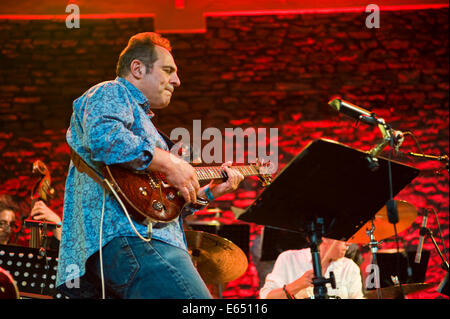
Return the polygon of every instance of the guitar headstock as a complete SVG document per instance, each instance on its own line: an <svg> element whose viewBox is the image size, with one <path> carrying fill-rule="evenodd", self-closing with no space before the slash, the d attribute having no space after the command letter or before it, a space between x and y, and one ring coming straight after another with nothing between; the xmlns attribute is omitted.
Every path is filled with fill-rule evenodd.
<svg viewBox="0 0 450 319"><path fill-rule="evenodd" d="M257 161L255 165L251 165L258 171L258 178L259 178L261 182L263 187L267 186L268 185L272 182L273 178L272 174L269 172L271 172L272 164L270 161L264 162L264 160L261 160L257 159Z"/></svg>

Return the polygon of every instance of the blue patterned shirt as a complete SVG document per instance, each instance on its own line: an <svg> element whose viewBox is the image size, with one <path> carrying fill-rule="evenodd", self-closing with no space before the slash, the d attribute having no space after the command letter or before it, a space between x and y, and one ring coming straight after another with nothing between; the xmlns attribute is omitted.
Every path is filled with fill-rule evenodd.
<svg viewBox="0 0 450 319"><path fill-rule="evenodd" d="M73 102L73 112L66 137L68 143L74 151L80 155L89 166L100 173L101 164L120 164L133 170L144 170L150 164L155 147L168 150L168 146L151 121L152 115L147 98L133 85L125 79L119 77L114 80L97 84ZM101 216L103 201L103 188L84 173L79 173L71 162L69 169L65 187L62 236L60 245L56 287L85 275L85 264L88 258L99 250ZM103 222L102 239L103 246L117 236L136 236L122 209L112 194L106 192ZM186 250L186 242L180 217L173 222L154 225L152 238L157 239ZM147 226L132 221L142 236L147 237Z"/></svg>

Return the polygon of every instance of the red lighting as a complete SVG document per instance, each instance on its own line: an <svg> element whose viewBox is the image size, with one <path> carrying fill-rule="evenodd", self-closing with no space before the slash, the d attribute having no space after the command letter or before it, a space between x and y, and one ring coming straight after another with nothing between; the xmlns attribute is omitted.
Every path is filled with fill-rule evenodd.
<svg viewBox="0 0 450 319"><path fill-rule="evenodd" d="M149 17L151 18L155 18L155 14L148 14L136 13L132 14L128 13L114 13L110 14L80 14L80 19L116 19L139 18L145 18ZM39 15L33 14L35 15L0 15L0 19L11 20L65 20L68 15Z"/></svg>
<svg viewBox="0 0 450 319"><path fill-rule="evenodd" d="M275 10L240 11L212 12L205 12L203 16L209 16L213 17L222 16L246 16L269 15L278 15L301 14L327 14L334 13L357 12L365 12L366 7L346 7L342 8L323 8L301 9ZM380 11L397 11L416 10L435 9L448 8L450 4L426 4L422 5L408 5L386 6L379 6Z"/></svg>
<svg viewBox="0 0 450 319"><path fill-rule="evenodd" d="M183 0L175 0L175 8L178 9L184 9L185 7L185 1Z"/></svg>
<svg viewBox="0 0 450 319"><path fill-rule="evenodd" d="M345 7L343 8L323 8L301 9L277 10L236 11L212 12L205 12L204 17L230 16L243 16L272 15L303 14L325 14L351 12L365 12L365 7ZM110 14L80 14L80 19L115 19L157 17L155 14L133 13L112 13ZM435 9L448 8L450 4L446 3L447 4L434 4L412 5L384 6L380 6L380 11L397 11L416 10ZM43 15L31 14L27 15L13 14L9 14L5 15L0 15L0 19L15 20L65 20L68 15ZM184 0L175 0L175 7L178 9L184 9ZM198 29L197 32L203 32L206 30Z"/></svg>

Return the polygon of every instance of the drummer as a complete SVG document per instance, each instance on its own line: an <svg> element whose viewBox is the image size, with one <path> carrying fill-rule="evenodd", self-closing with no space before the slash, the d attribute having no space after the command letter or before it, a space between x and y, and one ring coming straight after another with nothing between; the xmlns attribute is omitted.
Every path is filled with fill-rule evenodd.
<svg viewBox="0 0 450 319"><path fill-rule="evenodd" d="M276 261L272 272L267 275L264 285L259 293L261 299L304 299L314 297L314 289L313 282L314 276L311 250L308 248L299 250L289 250L284 252L279 255ZM330 271L334 273L336 284L336 289L333 289L327 284L328 297L332 298L349 299L364 299L360 269L354 261L345 256L348 245L346 242L323 238L320 247L321 263L322 269L326 270L324 275L327 279L330 275Z"/></svg>

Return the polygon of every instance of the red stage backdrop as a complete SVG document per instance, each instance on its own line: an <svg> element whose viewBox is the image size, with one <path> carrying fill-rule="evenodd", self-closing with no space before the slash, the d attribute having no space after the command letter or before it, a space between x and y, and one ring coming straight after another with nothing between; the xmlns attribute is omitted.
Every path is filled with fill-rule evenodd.
<svg viewBox="0 0 450 319"><path fill-rule="evenodd" d="M157 112L156 124L169 134L173 128L184 127L191 131L194 119L201 120L202 128L278 128L279 168L283 167L311 141L318 138L329 138L362 150L370 150L382 136L376 128L354 122L334 112L326 103L334 94L375 112L398 130L413 132L425 153L435 155L448 154L449 146L449 77L448 8L381 12L380 28L369 29L365 26L366 12L334 12L306 14L217 16L207 18L207 33L189 34L166 34L172 43L182 85L175 93L170 107ZM67 29L63 20L0 20L0 192L14 195L21 203L25 215L29 210L29 196L32 185L31 164L38 159L44 161L50 169L56 194L51 206L61 215L65 180L69 159L65 138L73 100L94 84L114 78L116 58L132 34L153 30L153 18L82 19L80 29ZM425 170L395 198L409 201L421 212L427 208L435 209L448 248L449 193L448 174L445 170L439 175L432 173L443 166L440 162L403 158L396 159ZM257 298L260 284L254 254L250 254L248 271L240 278L228 284L223 294L224 298ZM260 190L255 179L246 180L236 193L217 200L214 206L223 210L222 222L236 223L230 210L231 205L244 208L251 204ZM444 275L439 257L428 239L424 246L431 254L425 281L438 285ZM410 227L400 234L405 249L415 250L418 243L421 216ZM415 298L448 298L431 289L409 296ZM407 135L402 147L403 152L420 152L413 139ZM261 233L261 226L251 225L251 246ZM437 219L431 214L427 225L437 232ZM395 243L385 243L382 248L395 248Z"/></svg>

